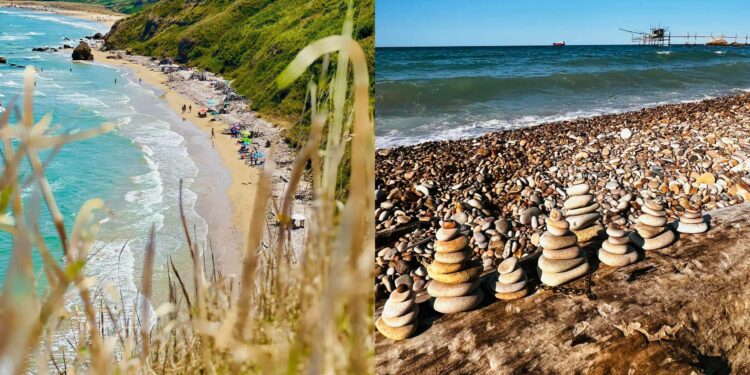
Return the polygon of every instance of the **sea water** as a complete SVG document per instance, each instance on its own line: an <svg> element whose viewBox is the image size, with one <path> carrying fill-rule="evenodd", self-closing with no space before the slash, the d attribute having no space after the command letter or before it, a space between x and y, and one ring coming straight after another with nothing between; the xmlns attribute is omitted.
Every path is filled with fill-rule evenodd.
<svg viewBox="0 0 750 375"><path fill-rule="evenodd" d="M620 45L616 46L576 46L388 48L376 48L376 142L378 147L406 145L432 140L452 139L478 136L491 131L517 129L545 122L626 111L662 104L694 101L750 89L750 47L669 46L665 47Z"/></svg>
<svg viewBox="0 0 750 375"><path fill-rule="evenodd" d="M184 180L183 203L191 233L200 240L206 237L206 223L195 211L196 194L189 189L198 169L188 154L185 140L175 129L179 127L190 126L169 109L156 90L139 83L129 70L109 67L102 64L72 62L70 49L53 52L31 52L32 47L59 47L66 43L74 46L85 36L108 31L106 26L73 18L0 7L0 55L8 59L8 64L0 65L0 103L6 107L22 93L24 69L8 65L9 63L37 68L34 102L35 116L38 120L44 113L52 113L56 133L64 133L79 129L90 129L108 122L117 125L113 132L87 140L66 144L46 168L46 174L69 231L72 227L78 210L86 200L97 197L105 201L112 214L100 216L102 226L85 272L104 283L119 288L127 300L135 300L140 268L150 228L156 229L155 280L163 280L166 274L168 259L173 258L178 267L189 259L179 214L179 180ZM56 259L63 259L62 250L51 217L42 202L40 221L42 234ZM4 279L11 258L12 240L6 232L0 234L0 284ZM23 190L24 200L30 204L38 193L34 185ZM41 274L41 258L34 252L35 272Z"/></svg>

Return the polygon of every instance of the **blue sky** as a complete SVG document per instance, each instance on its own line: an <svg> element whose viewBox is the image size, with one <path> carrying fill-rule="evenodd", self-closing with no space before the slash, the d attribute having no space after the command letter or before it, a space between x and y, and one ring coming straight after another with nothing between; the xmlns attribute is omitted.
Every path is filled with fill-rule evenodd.
<svg viewBox="0 0 750 375"><path fill-rule="evenodd" d="M750 34L750 0L725 0L718 4L708 1L682 0L620 1L565 0L376 0L376 47L403 46L441 46L548 45L555 41L564 40L569 44L629 44L629 35L617 29L647 30L652 25L668 26L673 35L690 33L739 35Z"/></svg>

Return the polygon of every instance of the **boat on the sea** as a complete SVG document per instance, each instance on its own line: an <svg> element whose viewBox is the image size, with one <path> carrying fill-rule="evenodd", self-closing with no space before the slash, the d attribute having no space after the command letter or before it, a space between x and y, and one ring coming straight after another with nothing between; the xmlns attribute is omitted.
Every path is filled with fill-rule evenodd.
<svg viewBox="0 0 750 375"><path fill-rule="evenodd" d="M551 45L559 47L564 46L566 45L565 41L561 41L559 42L555 42Z"/></svg>

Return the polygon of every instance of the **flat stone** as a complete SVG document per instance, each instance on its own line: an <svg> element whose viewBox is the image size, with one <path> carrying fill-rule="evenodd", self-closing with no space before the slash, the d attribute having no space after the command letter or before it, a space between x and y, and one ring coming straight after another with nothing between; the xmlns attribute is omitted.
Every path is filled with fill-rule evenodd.
<svg viewBox="0 0 750 375"><path fill-rule="evenodd" d="M531 223L532 218L538 216L542 213L540 209L537 207L530 207L523 211L520 215L520 216L519 220L521 224L526 225L530 225Z"/></svg>
<svg viewBox="0 0 750 375"><path fill-rule="evenodd" d="M471 249L464 249L466 250L451 252L436 252L434 255L434 260L443 263L449 263L453 264L460 263L466 261L470 259L473 253Z"/></svg>
<svg viewBox="0 0 750 375"><path fill-rule="evenodd" d="M457 284L458 283L464 283L472 281L477 279L480 275L484 267L480 264L460 271L446 274L437 273L432 271L432 267L428 267L428 273L431 278L440 282Z"/></svg>
<svg viewBox="0 0 750 375"><path fill-rule="evenodd" d="M436 235L436 239L439 241L449 241L455 238L459 233L459 229L457 228L441 228L437 230Z"/></svg>
<svg viewBox="0 0 750 375"><path fill-rule="evenodd" d="M572 246L570 247L556 250L546 249L543 250L543 256L549 259L564 260L577 258L581 256L581 251L580 247L576 246Z"/></svg>
<svg viewBox="0 0 750 375"><path fill-rule="evenodd" d="M386 337L393 340L403 340L412 336L416 332L417 326L416 324L410 324L405 326L399 327L391 327L386 324L381 317L376 320L376 327L381 334Z"/></svg>
<svg viewBox="0 0 750 375"><path fill-rule="evenodd" d="M510 273L504 274L498 274L498 282L504 284L510 284L518 282L524 278L524 273L522 268L518 268Z"/></svg>
<svg viewBox="0 0 750 375"><path fill-rule="evenodd" d="M522 298L528 295L528 288L524 288L520 290L515 292L509 293L496 293L495 296L497 299L504 300L513 300L517 299Z"/></svg>
<svg viewBox="0 0 750 375"><path fill-rule="evenodd" d="M553 259L548 259L543 255L539 257L538 264L538 268L545 272L559 273L567 271L576 267L586 261L583 257L565 260Z"/></svg>
<svg viewBox="0 0 750 375"><path fill-rule="evenodd" d="M517 268L518 264L518 258L514 256L511 256L501 262L497 269L500 274L505 274L509 273L513 271Z"/></svg>
<svg viewBox="0 0 750 375"><path fill-rule="evenodd" d="M594 200L594 196L590 194L584 195L571 196L564 202L563 209L567 210L572 209L584 207L590 204Z"/></svg>
<svg viewBox="0 0 750 375"><path fill-rule="evenodd" d="M607 239L611 244L616 245L620 245L629 243L629 239L626 234L625 236L621 237L613 237L611 236Z"/></svg>
<svg viewBox="0 0 750 375"><path fill-rule="evenodd" d="M661 217L665 217L667 214L666 210L654 210L645 205L641 207L643 212L653 216Z"/></svg>
<svg viewBox="0 0 750 375"><path fill-rule="evenodd" d="M707 223L703 222L699 223L684 223L680 220L678 223L676 230L681 233L696 234L703 233L707 231L708 227Z"/></svg>
<svg viewBox="0 0 750 375"><path fill-rule="evenodd" d="M637 223L634 227L636 230L639 236L645 239L652 238L660 234L666 230L666 227L654 227L646 225L641 223Z"/></svg>
<svg viewBox="0 0 750 375"><path fill-rule="evenodd" d="M579 243L583 243L588 242L600 237L605 231L603 225L598 224L579 230L572 231L577 237Z"/></svg>
<svg viewBox="0 0 750 375"><path fill-rule="evenodd" d="M569 229L570 224L566 221L562 215L561 213L560 215L561 219L559 220L553 220L551 219L546 221L547 226L549 227L553 227L566 230Z"/></svg>
<svg viewBox="0 0 750 375"><path fill-rule="evenodd" d="M613 180L606 183L605 188L611 191L614 190L618 189L620 186L618 182Z"/></svg>
<svg viewBox="0 0 750 375"><path fill-rule="evenodd" d="M670 245L674 241L675 237L674 233L670 230L665 230L664 232L656 236L651 238L645 239L638 235L631 237L632 243L637 246L644 250L655 250L663 248Z"/></svg>
<svg viewBox="0 0 750 375"><path fill-rule="evenodd" d="M609 240L602 242L602 248L609 252L609 253L618 254L624 254L631 250L627 244L613 244L609 242Z"/></svg>
<svg viewBox="0 0 750 375"><path fill-rule="evenodd" d="M395 302L402 302L412 297L412 292L409 288L404 291L399 291L399 289L397 285L397 289L392 292L391 293L389 299Z"/></svg>
<svg viewBox="0 0 750 375"><path fill-rule="evenodd" d="M389 318L385 316L381 316L384 323L391 327L395 328L402 327L415 322L417 316L419 312L419 306L415 304L414 308L405 314L399 317L393 318Z"/></svg>
<svg viewBox="0 0 750 375"><path fill-rule="evenodd" d="M484 297L484 294L480 288L478 288L471 294L465 296L453 297L439 297L434 299L432 303L435 311L445 314L449 314L462 312L470 310L480 304Z"/></svg>
<svg viewBox="0 0 750 375"><path fill-rule="evenodd" d="M573 185L566 189L566 194L569 196L577 196L586 194L590 191L590 187L588 183L583 183L579 184Z"/></svg>
<svg viewBox="0 0 750 375"><path fill-rule="evenodd" d="M553 235L557 236L561 236L570 235L571 233L568 228L564 229L563 229L549 225L547 227L547 231Z"/></svg>
<svg viewBox="0 0 750 375"><path fill-rule="evenodd" d="M527 283L527 279L524 274L524 277L519 281L515 283L508 284L504 284L499 282L495 283L494 289L496 293L511 293L516 292L524 288Z"/></svg>
<svg viewBox="0 0 750 375"><path fill-rule="evenodd" d="M624 230L620 229L613 228L609 227L611 228L607 228L606 233L609 237L624 237L626 233L625 232Z"/></svg>
<svg viewBox="0 0 750 375"><path fill-rule="evenodd" d="M480 284L480 279L475 280L470 282L453 284L445 283L433 280L427 285L427 291L430 296L437 297L454 297L467 295L473 292Z"/></svg>
<svg viewBox="0 0 750 375"><path fill-rule="evenodd" d="M592 204L584 207L568 210L566 210L565 215L568 217L585 214L595 212L600 208L600 204L596 202Z"/></svg>
<svg viewBox="0 0 750 375"><path fill-rule="evenodd" d="M653 210L658 211L663 210L664 208L662 204L655 202L657 201L651 200L650 199L645 201L645 206L646 206Z"/></svg>
<svg viewBox="0 0 750 375"><path fill-rule="evenodd" d="M642 214L638 219L640 224L641 223L649 226L656 227L663 227L667 222L667 218L665 217L661 217L655 216L648 214Z"/></svg>
<svg viewBox="0 0 750 375"><path fill-rule="evenodd" d="M578 239L575 235L557 236L552 236L549 232L545 232L540 239L540 246L544 249L549 249L554 250L566 248L572 246L576 244Z"/></svg>
<svg viewBox="0 0 750 375"><path fill-rule="evenodd" d="M463 267L463 263L443 263L438 261L434 261L430 264L432 271L437 273L446 274L455 272L460 271Z"/></svg>
<svg viewBox="0 0 750 375"><path fill-rule="evenodd" d="M705 184L709 185L713 184L717 181L716 180L715 176L711 173L707 172L697 178L696 183L699 184Z"/></svg>
<svg viewBox="0 0 750 375"><path fill-rule="evenodd" d="M638 257L637 252L633 251L628 252L623 254L619 254L611 253L606 250L602 248L598 250L598 255L600 262L609 266L616 267L622 267L633 263L637 261Z"/></svg>
<svg viewBox="0 0 750 375"><path fill-rule="evenodd" d="M701 212L694 212L686 211L682 216L682 218L689 218L693 219L698 218L702 218L702 216L703 216Z"/></svg>
<svg viewBox="0 0 750 375"><path fill-rule="evenodd" d="M699 224L704 223L704 219L702 217L696 218L691 218L683 217L679 219L679 223L688 224Z"/></svg>
<svg viewBox="0 0 750 375"><path fill-rule="evenodd" d="M590 267L588 262L584 262L584 263L570 270L561 273L545 272L538 268L538 272L540 276L540 280L545 284L551 286L558 286L570 282L583 276L589 271Z"/></svg>
<svg viewBox="0 0 750 375"><path fill-rule="evenodd" d="M396 302L390 299L387 300L384 306L383 310L382 315L389 318L394 318L399 317L407 313L415 304L413 298L411 298L401 302Z"/></svg>
<svg viewBox="0 0 750 375"><path fill-rule="evenodd" d="M591 225L600 218L600 214L596 212L592 213L584 214L583 215L571 216L566 218L570 225L570 229L574 231Z"/></svg>
<svg viewBox="0 0 750 375"><path fill-rule="evenodd" d="M460 236L456 238L448 241L438 240L434 242L434 250L439 253L447 253L456 252L462 250L467 247L469 241L466 236Z"/></svg>

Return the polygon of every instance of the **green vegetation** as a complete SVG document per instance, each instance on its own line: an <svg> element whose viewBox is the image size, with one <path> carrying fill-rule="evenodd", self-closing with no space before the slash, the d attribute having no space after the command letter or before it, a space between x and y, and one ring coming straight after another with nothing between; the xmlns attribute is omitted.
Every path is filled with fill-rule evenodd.
<svg viewBox="0 0 750 375"><path fill-rule="evenodd" d="M155 2L159 0L65 0L65 2L88 4L100 5L117 12L129 14L133 13L150 3ZM50 0L40 0L43 1L52 1Z"/></svg>
<svg viewBox="0 0 750 375"><path fill-rule="evenodd" d="M102 199L93 198L82 205L71 231L67 231L44 172L49 162L38 157L41 150L58 150L71 142L114 129L110 126L71 134L55 134L56 128L50 126L51 116L44 116L35 124L33 108L34 68L27 68L20 124L9 123L9 110L0 116L0 148L3 166L0 175L0 229L13 235L13 246L5 286L0 292L0 344L3 373L18 374L37 372L111 374L374 374L373 299L368 260L374 252L374 132L367 58L361 47L350 38L351 18L348 14L343 35L332 35L313 42L284 64L288 66L273 84L288 88L303 77L309 77L310 134L291 167L287 189L282 197L272 197L273 156L260 173L246 242L242 252L240 280L207 268L213 249L190 235L190 225L181 214L186 246L193 261L189 269L168 268L169 301L151 310L144 300L153 301L154 271L166 268L155 259L156 234L152 230L145 248L139 290L142 299L126 303L115 285L87 276L86 265L93 250L100 220L108 212ZM314 201L308 206L305 244L301 245L287 241L291 229L292 201L309 163ZM336 200L337 173L348 148L351 191L344 204ZM36 251L43 260L43 273L51 284L42 296L32 293L38 278L33 271L31 257ZM58 263L49 253L47 241L61 241L66 258ZM51 220L57 228L57 237L50 239L39 234L40 221ZM36 184L35 197L28 199L40 203L27 205L21 194L26 184ZM311 77L308 69L319 60L329 61L331 68ZM20 165L27 162L32 168L30 176L20 172ZM277 214L274 225L266 219L271 206ZM51 217L40 215L40 205L46 205Z"/></svg>
<svg viewBox="0 0 750 375"><path fill-rule="evenodd" d="M204 1L164 0L147 6L140 12L116 23L106 40L109 48L126 49L134 53L159 57L173 57L179 62L219 74L229 80L236 91L250 99L252 108L265 116L277 121L296 125L286 134L294 146L301 146L309 131L309 122L304 121L310 106L306 93L310 76L320 73L320 64L313 66L310 72L287 88L279 89L273 81L302 47L317 39L341 32L348 2L341 0L236 0L208 0ZM356 3L352 36L364 48L368 66L374 66L374 0L364 0Z"/></svg>

